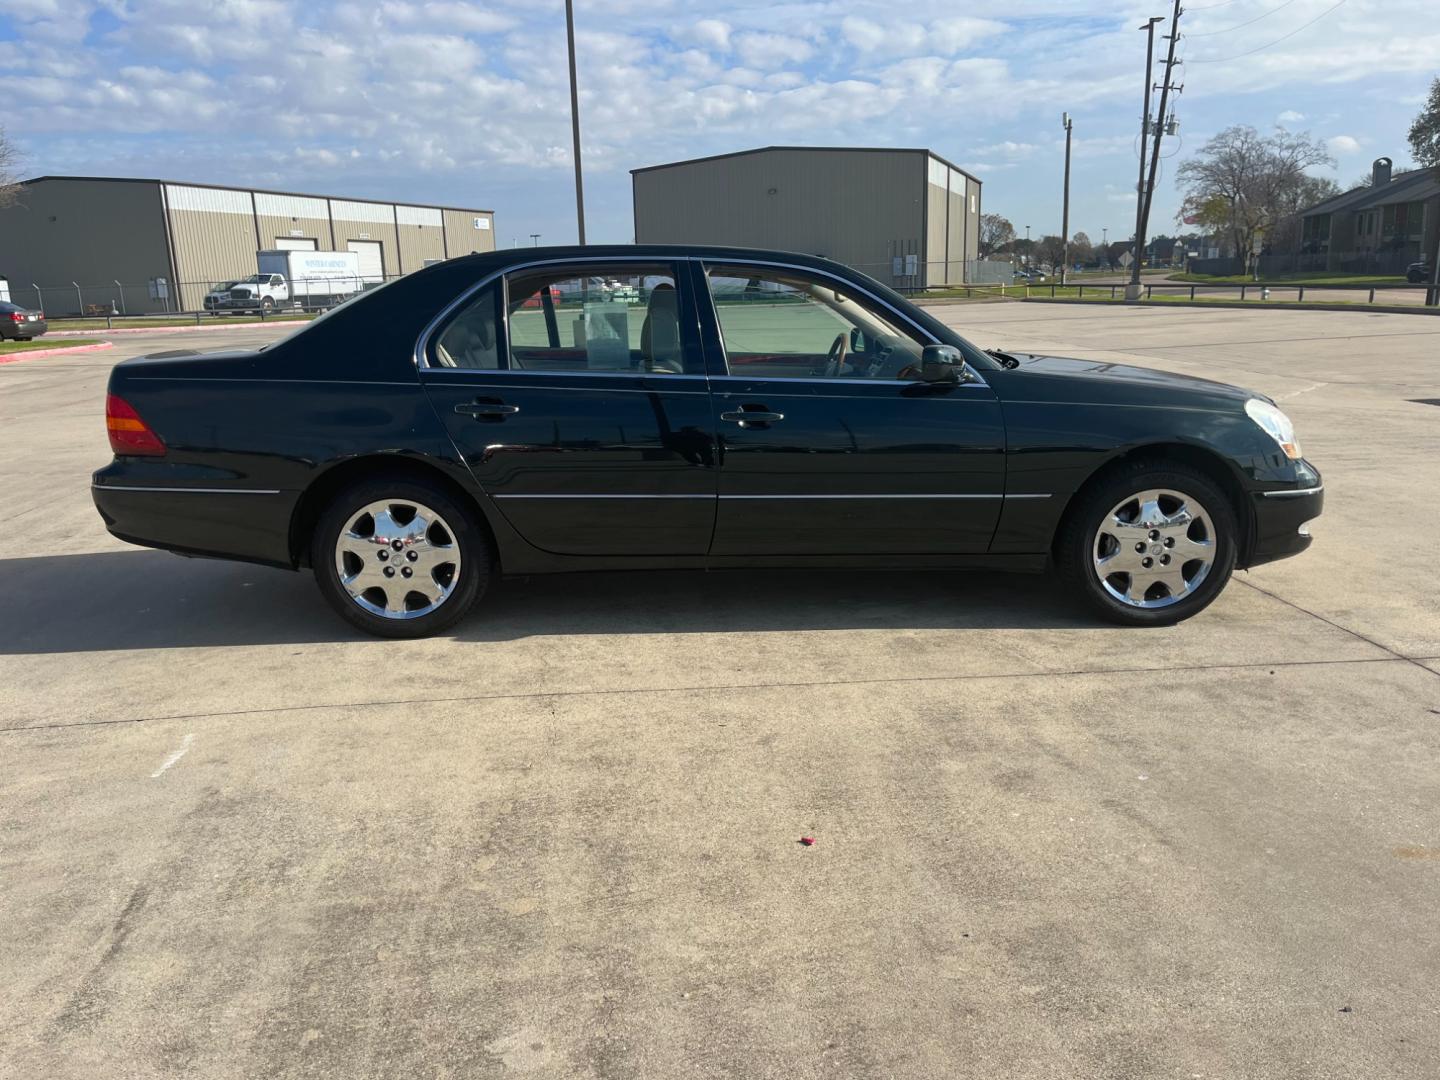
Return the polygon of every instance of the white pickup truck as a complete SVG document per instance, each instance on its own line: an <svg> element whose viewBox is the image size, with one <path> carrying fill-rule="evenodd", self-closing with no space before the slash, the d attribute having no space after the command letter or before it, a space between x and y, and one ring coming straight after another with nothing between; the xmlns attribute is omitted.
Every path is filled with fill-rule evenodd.
<svg viewBox="0 0 1440 1080"><path fill-rule="evenodd" d="M218 314L225 312L269 312L284 309L322 310L335 305L364 288L365 281L360 272L358 256L350 252L294 251L257 251L257 273L245 279L211 291L204 299L205 310Z"/></svg>

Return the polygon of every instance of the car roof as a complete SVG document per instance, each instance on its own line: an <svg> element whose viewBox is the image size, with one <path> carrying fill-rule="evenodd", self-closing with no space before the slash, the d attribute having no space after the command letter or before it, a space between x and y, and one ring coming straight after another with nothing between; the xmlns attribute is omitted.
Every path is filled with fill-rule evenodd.
<svg viewBox="0 0 1440 1080"><path fill-rule="evenodd" d="M845 267L821 255L782 250L714 245L611 244L607 245L563 245L511 248L459 256L448 262L465 262L496 267L542 261L580 259L600 261L610 258L633 260L637 258L653 257L659 260L698 258L719 261L724 259L755 260L790 263L834 271Z"/></svg>

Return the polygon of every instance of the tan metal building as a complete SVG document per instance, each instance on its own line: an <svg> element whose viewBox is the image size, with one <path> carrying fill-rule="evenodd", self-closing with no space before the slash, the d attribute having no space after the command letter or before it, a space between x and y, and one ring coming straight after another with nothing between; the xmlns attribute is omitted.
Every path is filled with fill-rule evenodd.
<svg viewBox="0 0 1440 1080"><path fill-rule="evenodd" d="M495 248L493 211L466 209L144 179L46 176L22 182L17 203L0 211L0 275L8 278L12 299L60 315L100 308L130 313L198 309L211 285L256 273L256 251L282 249L356 252L363 277L376 281L406 273L438 260Z"/></svg>
<svg viewBox="0 0 1440 1080"><path fill-rule="evenodd" d="M631 170L636 243L715 243L798 251L839 261L896 287L915 288L966 281L967 265L977 260L982 181L928 150L913 149L773 146Z"/></svg>

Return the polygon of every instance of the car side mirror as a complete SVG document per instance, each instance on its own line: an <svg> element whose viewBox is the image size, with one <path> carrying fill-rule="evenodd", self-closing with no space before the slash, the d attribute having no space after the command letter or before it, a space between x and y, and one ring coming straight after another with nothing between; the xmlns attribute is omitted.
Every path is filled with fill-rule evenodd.
<svg viewBox="0 0 1440 1080"><path fill-rule="evenodd" d="M953 346L945 345L928 345L923 348L920 375L920 381L931 383L959 383L963 381L963 358L959 350Z"/></svg>

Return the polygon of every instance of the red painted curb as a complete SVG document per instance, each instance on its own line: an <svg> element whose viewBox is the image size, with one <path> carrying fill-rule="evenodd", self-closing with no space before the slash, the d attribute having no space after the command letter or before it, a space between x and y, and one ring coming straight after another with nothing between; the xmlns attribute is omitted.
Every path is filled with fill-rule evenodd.
<svg viewBox="0 0 1440 1080"><path fill-rule="evenodd" d="M0 354L0 364L15 362L22 360L51 356L96 351L113 348L113 343L107 341L87 345L23 351L11 354Z"/></svg>
<svg viewBox="0 0 1440 1080"><path fill-rule="evenodd" d="M235 324L229 323L214 325L203 323L195 325L143 327L118 327L111 329L98 329L76 330L75 333L95 334L106 336L117 334L164 333L255 329L275 325L289 327L308 324L309 320L286 320L261 322L257 319L254 323Z"/></svg>

